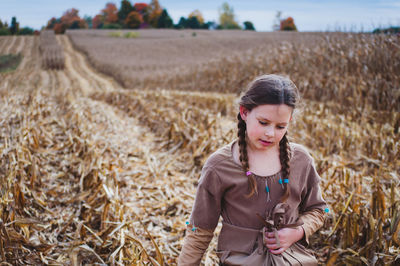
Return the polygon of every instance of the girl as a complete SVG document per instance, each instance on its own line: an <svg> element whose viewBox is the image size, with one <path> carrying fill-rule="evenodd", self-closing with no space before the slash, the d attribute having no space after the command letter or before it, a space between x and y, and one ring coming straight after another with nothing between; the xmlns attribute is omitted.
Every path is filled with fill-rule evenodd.
<svg viewBox="0 0 400 266"><path fill-rule="evenodd" d="M327 211L326 204L321 195L319 184L320 177L316 171L313 160L305 148L298 144L289 143L286 134L295 107L299 97L297 87L287 78L276 75L264 75L255 79L241 98L238 116L238 139L220 149L210 156L203 167L190 220L181 254L178 260L178 265L198 265L213 236L213 232L221 215L223 219L217 250L221 265L317 265L317 260L305 249L310 235L323 225L324 217L323 210Z"/></svg>

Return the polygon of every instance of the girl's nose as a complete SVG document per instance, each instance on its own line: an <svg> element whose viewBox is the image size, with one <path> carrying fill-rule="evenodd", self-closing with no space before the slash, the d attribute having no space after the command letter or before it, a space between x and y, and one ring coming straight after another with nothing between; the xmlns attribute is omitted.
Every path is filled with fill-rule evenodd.
<svg viewBox="0 0 400 266"><path fill-rule="evenodd" d="M265 131L265 135L271 137L273 137L275 132L273 127L266 127Z"/></svg>

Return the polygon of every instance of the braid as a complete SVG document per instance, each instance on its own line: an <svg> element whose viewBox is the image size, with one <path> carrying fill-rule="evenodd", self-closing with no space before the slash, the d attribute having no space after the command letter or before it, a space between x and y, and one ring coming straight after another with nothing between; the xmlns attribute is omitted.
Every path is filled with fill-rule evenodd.
<svg viewBox="0 0 400 266"><path fill-rule="evenodd" d="M279 144L279 156L282 169L282 179L289 179L290 169L289 163L290 155L290 149L288 140L286 134L288 133L285 133ZM289 196L290 195L290 191L289 184L284 182L284 193L281 199L281 202L285 202Z"/></svg>
<svg viewBox="0 0 400 266"><path fill-rule="evenodd" d="M239 155L239 159L242 165L242 167L245 173L249 170L249 166L247 150L246 135L246 125L245 121L241 118L240 113L239 113L237 117L238 119L238 135ZM251 197L254 193L257 193L257 186L256 181L253 175L248 175L249 186L251 190L249 194L245 196L247 197Z"/></svg>

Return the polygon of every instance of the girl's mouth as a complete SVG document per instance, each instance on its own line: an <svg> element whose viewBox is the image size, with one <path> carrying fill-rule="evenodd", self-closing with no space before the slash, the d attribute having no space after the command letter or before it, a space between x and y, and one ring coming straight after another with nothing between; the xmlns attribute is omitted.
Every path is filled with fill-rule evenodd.
<svg viewBox="0 0 400 266"><path fill-rule="evenodd" d="M261 144L265 146L269 146L272 145L273 142L269 141L262 140L260 139Z"/></svg>

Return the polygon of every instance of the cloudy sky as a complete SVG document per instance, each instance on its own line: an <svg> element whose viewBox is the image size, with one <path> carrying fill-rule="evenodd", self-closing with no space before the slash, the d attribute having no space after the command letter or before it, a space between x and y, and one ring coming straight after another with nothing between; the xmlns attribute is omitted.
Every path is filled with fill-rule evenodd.
<svg viewBox="0 0 400 266"><path fill-rule="evenodd" d="M282 18L292 16L299 31L316 31L337 30L368 31L377 27L400 26L400 0L291 0L230 0L226 1L220 0L159 0L160 4L165 7L176 24L181 16L187 17L189 13L196 9L200 10L205 20L218 22L218 10L224 1L234 8L237 21L241 23L247 20L252 21L257 31L271 31L275 16L278 10L282 12ZM61 17L64 11L71 8L78 8L80 16L86 15L93 16L99 13L104 7L107 2L113 2L119 7L121 1L85 0L0 0L0 20L10 22L12 16L16 16L22 27L29 26L39 30L52 17ZM132 3L139 2L149 3L149 0L131 1Z"/></svg>

